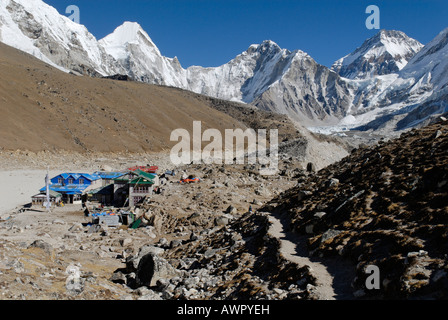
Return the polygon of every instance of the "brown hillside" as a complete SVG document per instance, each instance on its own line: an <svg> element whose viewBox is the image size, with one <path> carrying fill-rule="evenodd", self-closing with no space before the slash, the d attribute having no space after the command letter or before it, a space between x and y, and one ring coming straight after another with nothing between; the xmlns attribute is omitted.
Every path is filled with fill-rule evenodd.
<svg viewBox="0 0 448 320"><path fill-rule="evenodd" d="M169 142L171 131L177 128L184 128L191 131L194 119L202 121L202 130L209 128L216 128L222 131L227 128L246 128L243 123L213 108L209 99L199 99L197 95L184 91L141 83L84 77L64 73L22 52L0 43L0 103L2 122L0 129L0 148L6 150L53 151L57 150L107 152L127 151L132 152L157 152L170 149L176 142Z"/></svg>

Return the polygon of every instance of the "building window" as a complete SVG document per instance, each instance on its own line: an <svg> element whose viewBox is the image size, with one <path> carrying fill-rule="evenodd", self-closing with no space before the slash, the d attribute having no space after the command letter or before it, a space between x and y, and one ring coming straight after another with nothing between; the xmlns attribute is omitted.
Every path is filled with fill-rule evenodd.
<svg viewBox="0 0 448 320"><path fill-rule="evenodd" d="M84 184L84 179L82 178L79 179L79 184L82 185Z"/></svg>
<svg viewBox="0 0 448 320"><path fill-rule="evenodd" d="M58 184L63 184L63 178L58 178Z"/></svg>
<svg viewBox="0 0 448 320"><path fill-rule="evenodd" d="M74 181L73 178L69 178L68 180L68 184L73 184Z"/></svg>

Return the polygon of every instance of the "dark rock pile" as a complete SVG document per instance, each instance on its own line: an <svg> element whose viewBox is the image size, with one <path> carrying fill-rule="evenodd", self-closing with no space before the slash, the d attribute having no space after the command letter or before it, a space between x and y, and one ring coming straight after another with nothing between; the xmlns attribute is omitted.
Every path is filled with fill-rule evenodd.
<svg viewBox="0 0 448 320"><path fill-rule="evenodd" d="M278 240L269 236L268 231L270 225L267 215L262 213L247 213L233 223L204 230L199 234L192 234L189 240L182 241L174 246L163 239L154 245L143 246L138 254L128 257L126 267L118 270L112 275L111 281L125 284L134 289L149 291L145 294L151 299L180 299L197 300L210 299L214 300L231 299L242 299L246 300L259 299L306 299L309 294L307 284L315 285L315 279L310 275L309 268L301 267L289 262L279 255L279 244Z"/></svg>
<svg viewBox="0 0 448 320"><path fill-rule="evenodd" d="M398 139L388 142L381 141L375 146L358 148L348 157L312 175L299 177L297 186L283 193L269 203L264 209L277 213L288 214L291 221L291 226L297 233L308 236L308 247L312 256L329 258L334 257L345 258L357 264L355 276L352 285L356 297L373 298L413 299L417 298L444 299L448 298L448 266L447 262L448 246L448 121L442 121L424 128L403 133ZM380 271L380 289L366 290L366 280L369 275L366 271L367 265L376 265Z"/></svg>

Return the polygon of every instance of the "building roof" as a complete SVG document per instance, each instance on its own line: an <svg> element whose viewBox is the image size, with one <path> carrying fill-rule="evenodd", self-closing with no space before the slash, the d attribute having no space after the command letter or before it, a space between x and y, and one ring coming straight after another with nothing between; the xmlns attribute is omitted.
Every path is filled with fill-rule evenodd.
<svg viewBox="0 0 448 320"><path fill-rule="evenodd" d="M127 169L130 171L134 171L138 170L150 173L156 173L158 169L158 166L135 166Z"/></svg>
<svg viewBox="0 0 448 320"><path fill-rule="evenodd" d="M148 184L152 185L156 183L152 180L148 180L141 178L136 178L128 182L131 184L147 185Z"/></svg>
<svg viewBox="0 0 448 320"><path fill-rule="evenodd" d="M138 170L133 171L129 171L124 173L119 177L113 180L117 181L127 181L139 178L150 180L155 180L157 177L157 175L152 173L145 172L137 169ZM126 175L133 176L135 177L130 179L122 178L122 177Z"/></svg>
<svg viewBox="0 0 448 320"><path fill-rule="evenodd" d="M126 172L110 172L102 171L98 171L93 174L100 176L102 180L103 179L116 179L128 173Z"/></svg>
<svg viewBox="0 0 448 320"><path fill-rule="evenodd" d="M157 176L156 174L143 171L138 169L133 172L140 177L147 179L154 180Z"/></svg>
<svg viewBox="0 0 448 320"><path fill-rule="evenodd" d="M49 186L50 190L60 193L71 194L82 194L83 190L90 186L88 184L78 185L72 184L68 184L64 186L59 184L53 184ZM39 190L45 192L46 188L47 187L44 187Z"/></svg>
<svg viewBox="0 0 448 320"><path fill-rule="evenodd" d="M112 184L108 184L110 185L100 187L92 190L87 191L87 194L93 194L91 195L97 194L104 195L108 195L112 193L113 193L114 189L114 185Z"/></svg>
<svg viewBox="0 0 448 320"><path fill-rule="evenodd" d="M50 197L56 198L61 197L62 197L62 194L59 193L55 191L50 189L49 192ZM44 187L44 192L42 192L38 194L33 196L33 198L36 197L46 197L45 189Z"/></svg>
<svg viewBox="0 0 448 320"><path fill-rule="evenodd" d="M64 178L65 179L72 178L76 180L80 179L78 178L83 178L89 180L89 181L93 181L101 179L101 178L98 174L94 173L95 174L81 173L62 173L52 178L53 179L60 177Z"/></svg>
<svg viewBox="0 0 448 320"><path fill-rule="evenodd" d="M152 185L156 183L157 175L152 173L145 172L141 170L138 169L134 171L128 171L122 176L127 175L131 176L128 179L120 177L121 178L114 179L115 184L116 183L120 183L118 182L133 184L150 184Z"/></svg>

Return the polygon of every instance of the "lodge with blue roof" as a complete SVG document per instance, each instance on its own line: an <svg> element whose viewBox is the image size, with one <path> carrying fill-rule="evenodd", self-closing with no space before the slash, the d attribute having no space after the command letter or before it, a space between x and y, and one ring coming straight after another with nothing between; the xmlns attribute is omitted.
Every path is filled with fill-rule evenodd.
<svg viewBox="0 0 448 320"><path fill-rule="evenodd" d="M66 203L73 203L80 202L83 193L89 188L96 188L101 186L102 177L98 174L78 173L62 173L50 179L49 189L62 195L62 201ZM40 192L46 192L46 187L40 188Z"/></svg>
<svg viewBox="0 0 448 320"><path fill-rule="evenodd" d="M133 206L145 198L153 193L153 188L159 185L159 177L154 173L142 170L143 167L136 167L123 171L114 172L104 171L97 171L91 174L87 173L62 173L54 177L49 180L49 188L51 195L59 195L53 202L60 198L62 202L71 204L76 203L82 203L88 201L98 202L104 205L114 205L120 207L126 205ZM42 203L43 196L46 192L46 185L39 190L40 194L33 196L33 203ZM149 167L153 172L155 167Z"/></svg>

